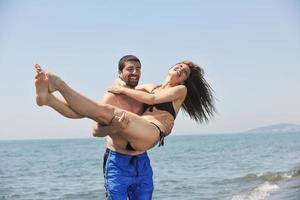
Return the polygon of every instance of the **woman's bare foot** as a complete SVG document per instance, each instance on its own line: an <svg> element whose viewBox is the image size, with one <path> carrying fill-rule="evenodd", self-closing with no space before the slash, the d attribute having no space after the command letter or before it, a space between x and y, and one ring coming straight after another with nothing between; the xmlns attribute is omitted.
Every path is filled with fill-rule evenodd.
<svg viewBox="0 0 300 200"><path fill-rule="evenodd" d="M49 83L49 88L48 86L49 93L51 93L58 90L60 84L63 82L61 78L54 74L49 72L46 72L45 74L47 78Z"/></svg>
<svg viewBox="0 0 300 200"><path fill-rule="evenodd" d="M36 101L37 105L41 106L46 105L47 105L47 101L48 97L49 94L48 89L49 82L46 76L44 71L42 70L38 64L35 65L36 70L35 83L37 97L36 95Z"/></svg>
<svg viewBox="0 0 300 200"><path fill-rule="evenodd" d="M49 93L52 93L58 90L60 84L63 82L61 78L54 74L50 72L44 71L41 67L41 66L37 64L35 65L36 73L37 73L36 77L36 79L38 75L42 73L45 75L45 79L49 80L48 81L48 89Z"/></svg>

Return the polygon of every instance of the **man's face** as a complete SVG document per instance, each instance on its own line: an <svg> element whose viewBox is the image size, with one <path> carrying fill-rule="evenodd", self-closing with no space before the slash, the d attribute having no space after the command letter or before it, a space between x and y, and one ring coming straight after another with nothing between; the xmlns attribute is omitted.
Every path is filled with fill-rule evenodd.
<svg viewBox="0 0 300 200"><path fill-rule="evenodd" d="M139 62L133 61L127 61L126 63L125 61L125 66L121 72L119 72L119 76L126 84L128 86L132 88L138 85L139 80L141 73L141 66Z"/></svg>

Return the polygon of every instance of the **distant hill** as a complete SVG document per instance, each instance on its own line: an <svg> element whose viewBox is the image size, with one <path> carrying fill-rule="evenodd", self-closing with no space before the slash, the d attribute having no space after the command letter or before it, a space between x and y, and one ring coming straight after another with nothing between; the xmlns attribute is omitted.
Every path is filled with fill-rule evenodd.
<svg viewBox="0 0 300 200"><path fill-rule="evenodd" d="M294 124L283 123L279 124L276 124L268 126L261 127L249 130L244 132L245 133L294 133L299 132L300 134L300 125Z"/></svg>

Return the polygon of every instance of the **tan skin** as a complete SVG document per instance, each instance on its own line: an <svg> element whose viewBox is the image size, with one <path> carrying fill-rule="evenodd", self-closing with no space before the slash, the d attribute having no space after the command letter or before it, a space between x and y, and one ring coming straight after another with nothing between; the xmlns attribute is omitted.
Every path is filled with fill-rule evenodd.
<svg viewBox="0 0 300 200"><path fill-rule="evenodd" d="M117 152L129 155L137 155L142 153L145 151L131 151L126 149L126 146L129 142L121 136L123 135L120 133L125 126L130 122L124 113L120 113L117 117L116 115L113 122L110 126L104 126L94 121L92 130L93 136L97 137L101 137L106 136L106 147ZM141 115L143 111L143 104L125 95L120 94L120 95L108 92L104 96L99 103L102 104L109 104L136 114ZM119 79L113 84L116 85L130 86L133 87L138 83L139 78L141 74L141 67L139 62L131 61L126 61L123 69L119 73Z"/></svg>
<svg viewBox="0 0 300 200"><path fill-rule="evenodd" d="M106 136L107 142L107 147L112 150L129 155L136 155L141 153L145 151L130 151L125 148L128 143L128 141L122 137L122 134L118 134L128 125L129 120L124 113L120 113L115 115L115 117L112 122L109 126L103 126L99 123L94 123L93 128L93 135L97 137L102 137ZM48 90L54 90L54 88L48 89L49 85L47 78L48 79L46 72L42 70L39 65L35 65L36 71L35 83L36 87L37 98L37 102L38 106L47 105L51 107L64 116L70 118L83 118L83 116L79 114L72 110L65 100L59 99L53 95L48 92ZM143 104L125 95L118 95L111 93L107 93L102 99L100 103L107 103L121 108L140 115L143 111L142 108ZM125 83L133 85L137 78L135 77L140 76L140 64L135 62L126 62L123 70L119 74L119 78L114 85L126 85ZM173 127L173 119L170 120L166 118L162 119L166 127ZM126 82L120 81L122 80Z"/></svg>
<svg viewBox="0 0 300 200"><path fill-rule="evenodd" d="M132 151L125 149L128 141L123 138L118 132L122 131L124 127L129 123L128 119L125 114L120 113L119 115L115 115L115 117L111 124L107 126L103 126L99 123L95 122L93 124L92 130L93 136L98 137L102 137L106 136L106 146L110 149L124 154L131 155L137 155L142 153L145 151ZM75 119L80 118L84 117L72 110L64 99L59 99L47 91L49 86L48 81L45 81L47 78L46 72L42 70L39 65L35 65L36 71L35 81L37 97L37 104L41 106L43 105L47 105L51 107L67 118L71 118ZM143 108L143 104L125 95L120 95L114 94L109 92L105 94L100 103L104 104L106 103L140 115L142 114ZM115 81L114 85L118 85L129 86L134 87L137 83L141 74L141 67L139 62L132 61L128 61L124 63L124 68L119 73L119 78Z"/></svg>
<svg viewBox="0 0 300 200"><path fill-rule="evenodd" d="M129 141L132 147L140 151L144 151L152 147L157 143L159 136L159 131L151 122L155 123L157 125L167 134L171 133L171 128L165 127L162 119L169 119L173 118L169 112L154 109L153 112L147 111L141 116L135 114L106 104L98 104L78 93L70 87L61 79L55 75L48 73L47 76L47 80L49 87L59 91L63 96L70 107L77 113L81 115L92 119L98 122L108 124L114 117L114 113L126 113L127 118L129 119L129 123L122 133L122 137ZM151 105L164 102L172 102L176 113L178 112L183 102L187 92L187 90L183 83L188 77L190 73L190 70L188 66L184 64L178 64L170 69L164 83L159 88L155 89L153 94L148 93L137 90L128 89L116 86L112 87L109 91L116 93L122 93L139 101ZM150 92L155 86L153 85L145 85L139 88Z"/></svg>

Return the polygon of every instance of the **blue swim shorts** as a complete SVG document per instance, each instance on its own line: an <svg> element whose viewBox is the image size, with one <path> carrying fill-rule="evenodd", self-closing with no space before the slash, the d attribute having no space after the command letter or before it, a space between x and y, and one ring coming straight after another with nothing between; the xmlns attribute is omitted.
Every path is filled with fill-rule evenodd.
<svg viewBox="0 0 300 200"><path fill-rule="evenodd" d="M153 173L150 162L149 158L146 152L138 155L134 156L123 154L107 149L104 155L103 164L103 170L105 185L106 192L106 196L108 200L127 200L127 198L130 200L151 200L153 191Z"/></svg>

